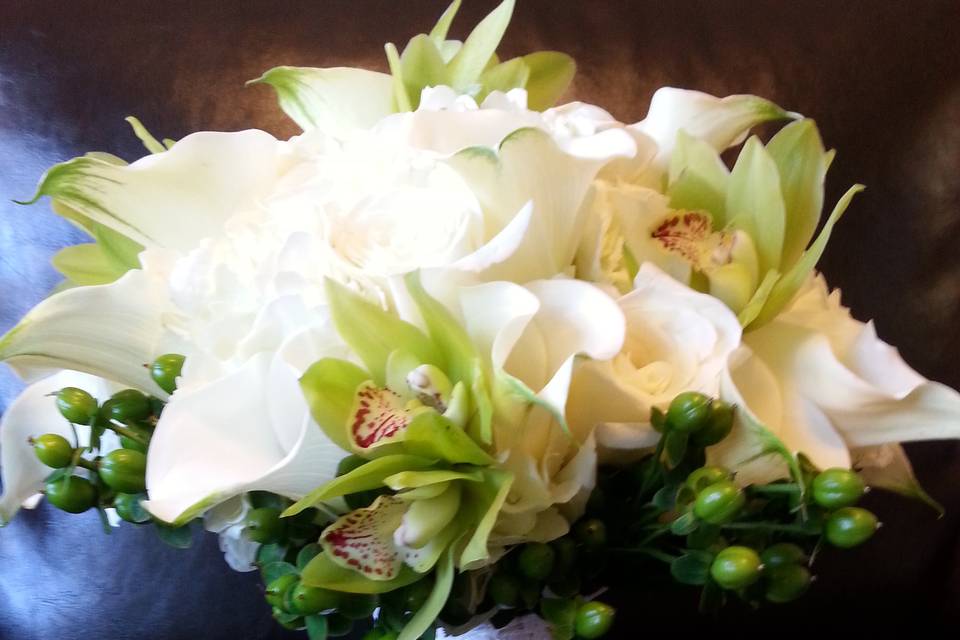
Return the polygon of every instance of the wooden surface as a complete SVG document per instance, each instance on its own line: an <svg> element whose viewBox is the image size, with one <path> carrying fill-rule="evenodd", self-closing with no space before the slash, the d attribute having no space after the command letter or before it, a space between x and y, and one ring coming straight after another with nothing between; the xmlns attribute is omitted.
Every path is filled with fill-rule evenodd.
<svg viewBox="0 0 960 640"><path fill-rule="evenodd" d="M875 319L880 336L899 347L906 359L925 375L960 388L960 249L960 1L633 2L521 0L501 53L509 55L554 48L572 53L581 67L570 97L598 103L626 122L642 118L654 88L667 84L723 94L756 93L817 119L826 143L839 149L828 180L828 201L833 201L854 181L868 185L837 228L821 267L859 319ZM266 87L244 88L244 82L276 64L385 68L381 45L389 39L400 43L432 24L444 2L330 1L186 2L0 1L0 6L0 330L8 328L52 287L56 277L46 263L56 248L81 240L79 235L42 205L24 209L8 201L28 196L45 167L89 150L111 151L131 161L144 153L121 118L135 114L158 136L177 138L195 130L261 128L284 137L295 133ZM61 638L279 638L253 577L228 571L210 535L184 553L162 548L148 532L127 526L107 539L93 514L68 516L42 506L0 532L0 639ZM888 526L865 549L848 554L825 553L816 568L821 580L802 603L749 615L735 607L716 620L696 617L696 594L681 587L665 589L638 575L636 592L618 594L622 613L615 638L635 638L658 626L755 632L849 624L884 625L929 619L944 623L960 616L960 446L952 442L910 446L921 480L951 511L939 521L917 504L875 496L871 500ZM466 0L453 32L460 35L494 5L490 0ZM18 385L5 370L0 376L0 411L13 397Z"/></svg>

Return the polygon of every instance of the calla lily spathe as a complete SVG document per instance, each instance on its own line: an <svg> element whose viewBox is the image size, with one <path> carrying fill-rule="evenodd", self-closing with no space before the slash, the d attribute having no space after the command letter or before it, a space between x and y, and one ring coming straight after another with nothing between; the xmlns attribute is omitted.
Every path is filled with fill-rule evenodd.
<svg viewBox="0 0 960 640"><path fill-rule="evenodd" d="M730 368L723 381L721 396L738 405L740 418L731 437L709 450L709 460L738 469L738 482L764 482L788 475L783 459L775 455L763 455L768 445L767 434L773 434L791 454L803 453L819 468L852 466L851 449L911 441L960 437L960 394L942 384L926 380L904 362L894 348L878 339L873 324L855 321L840 301L839 291L830 292L822 276L811 277L788 309L767 325L745 335L743 347L731 359Z"/></svg>

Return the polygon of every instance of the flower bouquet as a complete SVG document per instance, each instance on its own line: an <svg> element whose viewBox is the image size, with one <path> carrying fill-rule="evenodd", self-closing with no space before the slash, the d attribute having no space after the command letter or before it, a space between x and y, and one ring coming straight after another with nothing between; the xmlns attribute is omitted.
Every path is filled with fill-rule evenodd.
<svg viewBox="0 0 960 640"><path fill-rule="evenodd" d="M43 497L65 512L99 511L105 526L147 525L174 547L187 545L194 521L217 534L230 567L260 572L275 620L316 640L356 632L372 640L470 634L476 637L599 638L617 626L603 593L629 577L666 575L701 592L700 608L708 612L735 600L774 606L803 596L820 546L852 549L875 534L878 518L856 504L868 487L894 491L941 508L918 484L899 442L960 437L960 395L915 373L868 325L854 320L815 269L835 225L862 186L855 185L822 217L825 176L835 154L825 149L814 122L753 95L722 98L667 87L655 92L646 119L627 126L593 104L555 104L574 77L573 60L545 50L501 62L495 53L514 8L505 0L461 42L446 37L460 2L450 5L430 32L385 48L391 74L348 68L274 68L254 82L269 85L303 134L282 142L261 131L195 133L177 141L155 139L134 117L128 120L150 154L131 164L97 151L55 166L44 175L31 203L48 196L55 211L89 233L93 242L63 249L52 260L65 282L0 340L0 357L31 383L2 417L0 521ZM764 122L781 125L766 142L749 133Z"/></svg>

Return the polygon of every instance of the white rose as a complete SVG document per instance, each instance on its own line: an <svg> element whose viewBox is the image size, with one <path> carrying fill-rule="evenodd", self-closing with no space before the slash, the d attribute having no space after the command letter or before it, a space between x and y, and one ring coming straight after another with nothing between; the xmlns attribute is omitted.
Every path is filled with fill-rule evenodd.
<svg viewBox="0 0 960 640"><path fill-rule="evenodd" d="M576 368L567 405L567 413L572 429L601 424L598 434L599 443L611 449L636 451L655 444L659 436L648 423L653 406L664 410L678 393L694 390L716 397L730 355L740 344L741 330L736 317L722 302L711 296L699 293L679 283L653 264L646 263L641 266L634 282L634 290L620 298L618 302L626 320L626 333L622 350L612 359L604 361L585 361Z"/></svg>

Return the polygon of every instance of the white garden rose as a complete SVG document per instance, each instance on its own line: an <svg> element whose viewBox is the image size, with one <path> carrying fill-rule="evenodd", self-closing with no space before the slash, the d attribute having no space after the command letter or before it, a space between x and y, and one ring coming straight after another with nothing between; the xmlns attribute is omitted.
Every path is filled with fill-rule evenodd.
<svg viewBox="0 0 960 640"><path fill-rule="evenodd" d="M651 263L644 263L634 281L634 290L617 300L626 320L626 332L622 350L613 359L584 361L575 368L567 408L568 419L574 431L599 424L597 437L600 444L611 450L638 452L655 444L660 435L649 424L652 408L664 410L675 396L684 391L696 391L716 397L730 356L740 344L741 330L736 317L722 302L711 296L697 292L680 283Z"/></svg>
<svg viewBox="0 0 960 640"><path fill-rule="evenodd" d="M731 358L730 374L725 377L720 396L738 406L736 426L730 437L708 451L709 461L736 469L738 482L765 482L789 475L782 457L770 452L771 434L785 446L780 453L804 453L818 468L851 467L851 450L900 442L960 437L960 395L947 386L926 380L904 362L894 348L878 339L873 324L857 322L840 302L839 291L830 292L822 276L811 277L792 304L771 323L745 334L743 348Z"/></svg>

